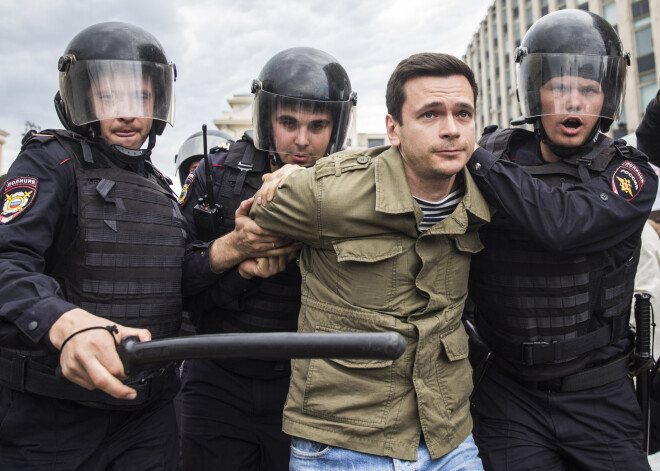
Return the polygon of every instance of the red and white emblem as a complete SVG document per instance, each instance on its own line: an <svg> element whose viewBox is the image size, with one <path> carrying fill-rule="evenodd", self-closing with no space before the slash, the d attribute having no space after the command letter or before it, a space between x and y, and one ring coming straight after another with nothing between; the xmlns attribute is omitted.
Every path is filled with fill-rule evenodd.
<svg viewBox="0 0 660 471"><path fill-rule="evenodd" d="M25 212L32 204L36 196L38 185L38 179L34 177L20 177L7 181L3 189L3 202L2 213L0 213L0 224L6 224Z"/></svg>
<svg viewBox="0 0 660 471"><path fill-rule="evenodd" d="M192 185L195 179L195 173L190 173L183 184L181 192L179 196L178 201L179 207L183 207L187 201L191 193Z"/></svg>

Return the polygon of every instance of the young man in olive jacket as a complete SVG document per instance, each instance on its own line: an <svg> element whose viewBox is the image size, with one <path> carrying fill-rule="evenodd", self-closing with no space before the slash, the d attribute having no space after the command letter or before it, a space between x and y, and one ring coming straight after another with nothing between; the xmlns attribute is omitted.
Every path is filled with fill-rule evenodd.
<svg viewBox="0 0 660 471"><path fill-rule="evenodd" d="M390 78L387 90L387 128L392 147L377 147L361 153L341 152L319 160L314 168L295 171L267 205L253 205L251 213L258 225L306 243L299 260L303 280L299 332L398 331L408 340L405 354L395 361L301 359L293 361L291 383L284 413L283 430L292 436L291 469L344 469L349 462L357 470L390 469L395 462L413 462L422 469L483 469L471 433L472 424L468 398L472 389L467 336L461 322L471 254L482 249L476 230L490 219L490 210L464 167L474 148L474 110L478 90L471 70L459 60L445 54L423 53L401 61Z"/></svg>

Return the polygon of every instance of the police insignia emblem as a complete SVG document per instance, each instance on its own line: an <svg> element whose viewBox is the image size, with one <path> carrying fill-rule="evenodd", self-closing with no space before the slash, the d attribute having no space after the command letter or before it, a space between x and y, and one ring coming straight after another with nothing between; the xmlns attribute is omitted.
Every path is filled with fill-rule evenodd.
<svg viewBox="0 0 660 471"><path fill-rule="evenodd" d="M2 191L3 195L3 207L0 216L0 224L5 224L15 219L29 208L35 199L37 193L38 183L38 179L34 177L19 177L11 180L7 181Z"/></svg>
<svg viewBox="0 0 660 471"><path fill-rule="evenodd" d="M612 188L614 192L629 201L633 200L639 193L645 182L645 178L643 174L636 165L629 161L625 161L617 169L614 173L612 179Z"/></svg>
<svg viewBox="0 0 660 471"><path fill-rule="evenodd" d="M195 173L190 173L186 179L184 183L180 194L178 198L178 203L181 208L186 202L190 195L191 186L194 181L195 177Z"/></svg>

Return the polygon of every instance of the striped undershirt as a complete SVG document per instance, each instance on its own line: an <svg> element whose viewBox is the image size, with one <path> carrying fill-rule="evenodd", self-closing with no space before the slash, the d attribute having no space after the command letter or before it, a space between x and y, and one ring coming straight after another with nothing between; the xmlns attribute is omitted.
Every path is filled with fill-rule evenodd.
<svg viewBox="0 0 660 471"><path fill-rule="evenodd" d="M412 196L418 203L424 214L423 219L420 224L420 231L424 232L431 228L432 226L441 221L451 214L462 200L466 191L462 185L461 187L451 193L444 199L438 202L434 202L426 201L417 197Z"/></svg>

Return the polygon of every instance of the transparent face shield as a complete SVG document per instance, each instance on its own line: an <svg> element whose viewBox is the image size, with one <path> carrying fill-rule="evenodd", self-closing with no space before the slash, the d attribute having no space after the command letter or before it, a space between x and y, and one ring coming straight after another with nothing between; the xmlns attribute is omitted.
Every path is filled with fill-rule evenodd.
<svg viewBox="0 0 660 471"><path fill-rule="evenodd" d="M60 72L60 92L72 122L78 126L102 120L128 117L157 119L173 125L174 121L175 102L173 88L175 74L173 65L148 62L112 60L73 61L65 72Z"/></svg>
<svg viewBox="0 0 660 471"><path fill-rule="evenodd" d="M203 136L201 135L190 136L181 146L175 157L175 167L176 165L175 175L179 170L180 166L188 159L194 157L199 161L204 155L204 147ZM229 140L209 133L207 136L207 153L211 153L213 148L229 142Z"/></svg>
<svg viewBox="0 0 660 471"><path fill-rule="evenodd" d="M520 104L524 116L528 118L546 115L568 115L600 117L617 121L619 117L625 89L626 58L590 55L556 54L530 54L523 56L517 67L518 89Z"/></svg>
<svg viewBox="0 0 660 471"><path fill-rule="evenodd" d="M260 90L255 94L253 110L254 143L256 148L272 153L314 157L322 157L341 150L350 124L353 101L321 101L286 97Z"/></svg>

